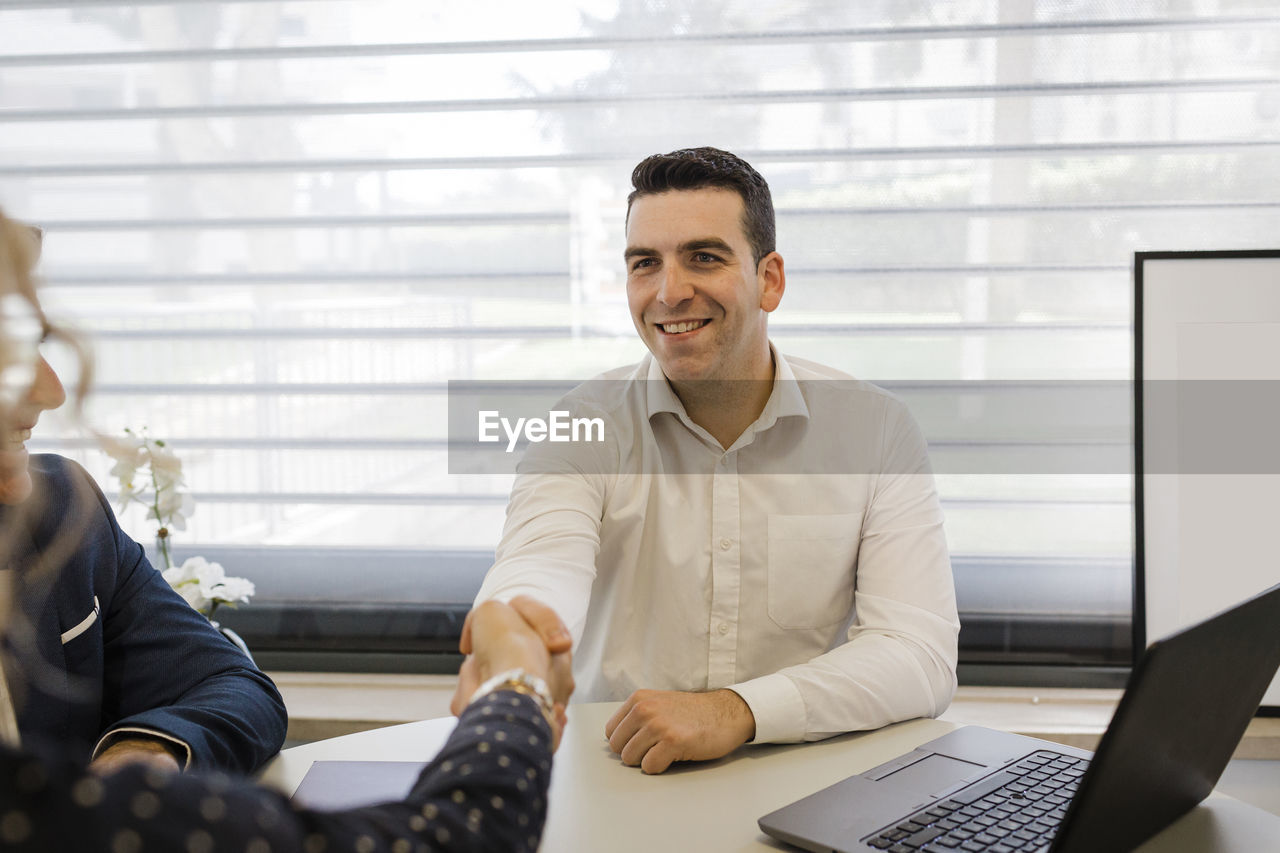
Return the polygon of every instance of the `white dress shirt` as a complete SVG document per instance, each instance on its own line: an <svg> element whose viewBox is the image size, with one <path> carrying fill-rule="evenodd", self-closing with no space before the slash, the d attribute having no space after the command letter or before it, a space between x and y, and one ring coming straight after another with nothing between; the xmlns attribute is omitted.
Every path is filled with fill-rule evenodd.
<svg viewBox="0 0 1280 853"><path fill-rule="evenodd" d="M531 445L517 472L496 557L476 600L527 594L555 608L575 637L576 700L622 700L639 687L693 691L731 688L745 700L755 717L755 743L812 740L944 711L953 695L959 625L943 521L923 438L903 404L890 393L820 365L775 353L775 380L763 412L727 450L690 419L651 355L636 366L611 371L577 388L558 407L605 420L604 442Z"/></svg>

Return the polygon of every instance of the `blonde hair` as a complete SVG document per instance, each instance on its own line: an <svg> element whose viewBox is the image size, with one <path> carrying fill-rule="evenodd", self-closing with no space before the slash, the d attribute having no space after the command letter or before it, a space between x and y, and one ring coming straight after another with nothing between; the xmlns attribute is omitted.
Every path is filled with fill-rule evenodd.
<svg viewBox="0 0 1280 853"><path fill-rule="evenodd" d="M56 529L37 552L27 553L30 529L46 517L43 495L35 494L17 506L9 506L0 518L0 568L9 567L13 590L5 612L0 613L0 633L4 635L3 667L14 706L20 707L28 685L37 685L44 692L74 698L92 695L84 684L68 683L63 668L56 663L42 660L34 630L19 607L12 606L14 598L41 600L49 595L60 571L80 546L84 525L97 499L91 488L73 488L72 506L57 507ZM92 361L81 337L48 321L37 296L33 268L40 255L41 231L0 214L0 428L8 425L35 378L39 343L54 338L67 346L79 361L79 374L71 399L73 421L82 423L83 400L92 376Z"/></svg>
<svg viewBox="0 0 1280 853"><path fill-rule="evenodd" d="M83 401L91 383L93 362L86 345L80 336L48 320L39 302L33 270L41 252L42 232L36 227L8 218L0 211L0 386L0 406L13 403L3 395L24 394L34 376L34 367L38 354L30 345L47 340L56 340L65 345L76 357L79 373L70 398L73 420L82 424ZM29 325L30 336L21 333L20 327ZM25 384L20 380L23 374L27 376ZM6 414L0 407L0 416Z"/></svg>
<svg viewBox="0 0 1280 853"><path fill-rule="evenodd" d="M6 218L0 212L0 406L14 406L20 401L34 377L37 335L42 335L45 319L35 294L31 271L38 257L40 244L39 232ZM9 414L0 410L0 416Z"/></svg>
<svg viewBox="0 0 1280 853"><path fill-rule="evenodd" d="M31 271L39 257L42 239L42 231L35 227L10 219L0 210L0 272L5 273L0 283L6 292L21 292L35 303L34 287L31 283Z"/></svg>

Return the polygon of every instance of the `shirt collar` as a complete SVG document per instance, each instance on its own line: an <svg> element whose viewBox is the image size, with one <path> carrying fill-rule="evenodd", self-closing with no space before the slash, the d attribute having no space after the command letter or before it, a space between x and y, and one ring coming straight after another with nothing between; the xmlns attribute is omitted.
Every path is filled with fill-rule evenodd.
<svg viewBox="0 0 1280 853"><path fill-rule="evenodd" d="M747 432L757 432L771 428L778 418L792 416L809 418L809 411L792 368L782 353L770 341L769 345L774 364L774 377L772 391L761 414ZM665 376L657 360L649 353L641 371L646 381L647 414L649 419L662 412L670 412L686 422L688 417L684 407Z"/></svg>
<svg viewBox="0 0 1280 853"><path fill-rule="evenodd" d="M770 342L770 348L774 358L775 372L772 392L755 425L756 432L770 428L779 418L793 416L808 419L809 411L793 371L788 361Z"/></svg>

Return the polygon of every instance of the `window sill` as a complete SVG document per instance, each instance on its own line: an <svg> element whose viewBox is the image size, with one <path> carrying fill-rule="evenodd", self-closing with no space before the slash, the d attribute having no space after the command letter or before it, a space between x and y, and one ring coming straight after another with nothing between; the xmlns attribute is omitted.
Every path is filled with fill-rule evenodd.
<svg viewBox="0 0 1280 853"><path fill-rule="evenodd" d="M1096 749L1099 740L1109 722L1123 691L1118 689L973 687L961 687L951 705L941 718L945 720L1010 731L1090 750ZM1236 759L1280 759L1280 717L1254 717L1232 756Z"/></svg>
<svg viewBox="0 0 1280 853"><path fill-rule="evenodd" d="M435 675L359 673L269 672L279 689L289 712L288 740L307 742L408 722L450 715L449 703L456 684L456 675Z"/></svg>
<svg viewBox="0 0 1280 853"><path fill-rule="evenodd" d="M449 675L358 674L344 673L271 672L290 712L289 739L296 741L312 741L397 724L448 715L456 677ZM962 687L942 719L1005 730L1094 750L1113 713L1122 691L1114 689ZM1233 758L1280 760L1280 718L1258 718L1253 719Z"/></svg>

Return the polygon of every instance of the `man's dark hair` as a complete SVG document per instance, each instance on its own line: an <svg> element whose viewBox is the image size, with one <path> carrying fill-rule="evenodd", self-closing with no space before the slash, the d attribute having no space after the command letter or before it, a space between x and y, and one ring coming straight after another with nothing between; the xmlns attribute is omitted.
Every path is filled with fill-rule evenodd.
<svg viewBox="0 0 1280 853"><path fill-rule="evenodd" d="M756 264L776 248L775 217L771 195L767 182L751 165L733 154L713 147L697 147L647 157L636 166L632 174L633 191L627 199L627 218L633 203L638 197L676 190L695 190L709 188L721 188L738 192L744 203L742 227L753 253Z"/></svg>

